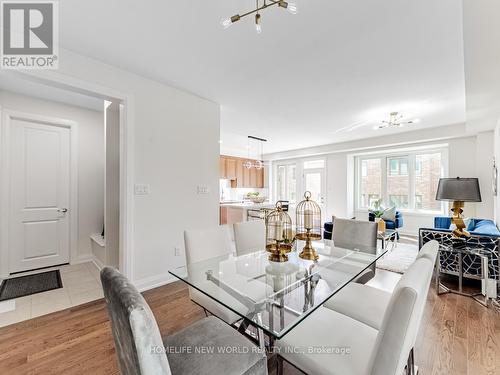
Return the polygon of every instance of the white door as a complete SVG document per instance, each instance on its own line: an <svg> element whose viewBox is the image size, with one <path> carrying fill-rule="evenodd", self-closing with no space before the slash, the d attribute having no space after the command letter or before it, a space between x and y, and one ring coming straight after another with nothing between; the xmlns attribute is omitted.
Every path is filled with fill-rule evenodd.
<svg viewBox="0 0 500 375"><path fill-rule="evenodd" d="M326 204L325 199L325 183L326 185L325 177L325 173L324 168L320 168L316 169L306 169L304 172L304 185L305 191L311 191L311 199L317 202L321 206L322 211Z"/></svg>
<svg viewBox="0 0 500 375"><path fill-rule="evenodd" d="M61 264L69 262L70 230L69 222L70 182L70 132L68 128L12 118L10 129L10 213L8 243L9 253L9 272L18 272Z"/></svg>

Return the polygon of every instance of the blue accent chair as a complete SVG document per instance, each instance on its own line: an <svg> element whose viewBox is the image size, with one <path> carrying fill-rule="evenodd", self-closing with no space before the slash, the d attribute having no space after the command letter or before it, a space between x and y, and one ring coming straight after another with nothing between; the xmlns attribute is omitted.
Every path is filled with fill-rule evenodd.
<svg viewBox="0 0 500 375"><path fill-rule="evenodd" d="M396 230L403 227L404 223L403 219L403 215L401 211L396 211L395 216L395 221L389 220L384 220L386 224L386 229L389 229ZM375 221L375 216L373 213L369 212L368 217L370 222L371 221ZM397 234L396 232L397 240L399 240L400 236L398 232Z"/></svg>
<svg viewBox="0 0 500 375"><path fill-rule="evenodd" d="M324 225L323 238L329 240L333 239L332 238L333 226L333 221L331 222L325 222Z"/></svg>
<svg viewBox="0 0 500 375"><path fill-rule="evenodd" d="M488 269L489 277L500 281L499 255L500 239L500 232L493 220L473 218L470 221L466 229L472 236L466 239L467 245L482 248L489 252L489 265ZM450 229L451 221L451 217L434 217L434 228L420 228L419 233L419 244L420 248L427 242L433 240L437 240L441 246L451 246L453 242L452 230ZM481 272L481 260L479 256L469 255L463 258L462 265L465 278L478 279L482 277ZM443 251L440 255L440 264L441 272L456 275L458 274L458 255Z"/></svg>

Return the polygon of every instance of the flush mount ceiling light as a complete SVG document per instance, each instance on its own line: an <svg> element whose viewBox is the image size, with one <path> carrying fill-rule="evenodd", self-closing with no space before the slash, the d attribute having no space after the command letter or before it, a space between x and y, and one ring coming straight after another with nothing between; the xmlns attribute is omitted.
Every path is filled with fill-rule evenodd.
<svg viewBox="0 0 500 375"><path fill-rule="evenodd" d="M261 23L261 11L270 7L275 6L285 9L292 14L297 14L297 8L296 4L280 0L277 1L273 0L256 0L256 9L247 12L241 15L237 14L229 18L224 19L220 22L224 29L226 29L236 22L245 17L251 15L255 13L255 24L256 32L260 34L262 32Z"/></svg>
<svg viewBox="0 0 500 375"><path fill-rule="evenodd" d="M390 128L398 128L403 126L406 125L417 123L421 120L418 119L408 120L403 121L403 115L398 113L399 112L391 112L389 118L389 120L383 120L380 125L375 126L374 128L375 130L379 129Z"/></svg>

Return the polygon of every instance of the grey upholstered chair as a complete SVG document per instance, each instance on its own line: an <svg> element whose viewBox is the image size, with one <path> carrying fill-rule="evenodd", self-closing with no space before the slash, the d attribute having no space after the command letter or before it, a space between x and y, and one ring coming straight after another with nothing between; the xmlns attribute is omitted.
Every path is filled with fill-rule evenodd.
<svg viewBox="0 0 500 375"><path fill-rule="evenodd" d="M349 249L358 249L361 251L375 254L377 247L377 224L373 222L348 219L335 218L333 226L332 241L333 239L334 246ZM376 265L374 264L354 281L358 283L364 284L375 276Z"/></svg>
<svg viewBox="0 0 500 375"><path fill-rule="evenodd" d="M133 285L115 269L106 266L101 272L101 280L107 305L121 373L125 375L171 375L184 374L188 375L201 374L267 374L267 361L264 353L260 353L254 345L243 336L216 317L207 317L173 335L162 338L155 319L146 301ZM238 348L238 354L228 354L218 348L230 348ZM215 348L211 354L209 350L195 350L195 348Z"/></svg>

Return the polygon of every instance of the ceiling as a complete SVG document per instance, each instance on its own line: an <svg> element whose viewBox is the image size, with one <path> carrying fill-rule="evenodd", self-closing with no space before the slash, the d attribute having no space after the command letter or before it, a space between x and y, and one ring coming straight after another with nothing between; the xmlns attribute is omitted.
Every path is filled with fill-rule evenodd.
<svg viewBox="0 0 500 375"><path fill-rule="evenodd" d="M256 34L250 17L223 31L219 19L253 8L254 0L137 1L127 0L66 0L60 3L60 39L63 47L139 74L186 90L221 104L221 127L222 149L244 150L247 134L269 139L265 153L388 134L398 131L463 123L465 119L464 61L461 2L456 0L296 0L300 12L294 16L281 9L270 8L262 14L262 34ZM388 117L390 111L400 111L408 118L419 118L422 122L401 129L373 130L373 125Z"/></svg>

